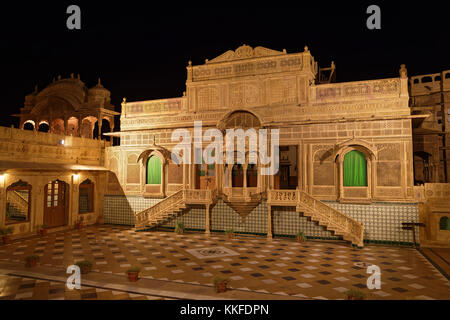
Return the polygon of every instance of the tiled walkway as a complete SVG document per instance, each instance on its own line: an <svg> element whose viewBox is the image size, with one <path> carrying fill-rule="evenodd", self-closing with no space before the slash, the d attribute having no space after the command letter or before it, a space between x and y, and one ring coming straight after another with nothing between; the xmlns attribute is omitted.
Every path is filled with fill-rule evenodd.
<svg viewBox="0 0 450 320"><path fill-rule="evenodd" d="M262 237L237 237L231 240L220 234L209 237L199 233L178 235L172 232L135 232L130 228L107 226L101 226L52 234L21 240L0 247L0 261L23 262L25 257L32 254L41 255L41 266L62 268L87 258L95 263L94 270L102 274L116 274L125 277L124 271L131 266L137 265L142 267L142 275L147 278L204 285L211 285L215 275L230 277L231 287L251 292L270 293L279 295L312 299L342 299L346 290L353 288L366 292L369 299L450 299L450 282L438 271L415 249L372 245L360 250L351 248L349 244L342 242L309 241L303 244L287 239L276 239L271 242ZM366 286L368 275L366 269L371 263L381 268L381 289L369 290ZM95 297L92 287L86 294L79 292L80 297L70 294L66 298ZM53 290L53 284L44 281L33 286ZM99 299L114 297L114 293L94 292ZM2 292L0 287L0 297L11 296L13 291ZM12 282L31 281L24 279L7 279Z"/></svg>

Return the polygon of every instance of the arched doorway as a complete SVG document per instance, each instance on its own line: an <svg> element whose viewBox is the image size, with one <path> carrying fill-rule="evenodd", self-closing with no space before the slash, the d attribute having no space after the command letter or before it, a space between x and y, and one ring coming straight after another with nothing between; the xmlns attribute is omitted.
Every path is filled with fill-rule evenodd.
<svg viewBox="0 0 450 320"><path fill-rule="evenodd" d="M103 136L104 133L110 133L111 131L111 127L110 122L106 119L102 119L102 123L100 139L108 141L110 141L111 137L107 136Z"/></svg>
<svg viewBox="0 0 450 320"><path fill-rule="evenodd" d="M240 164L235 164L234 166L233 164L232 175L232 187L238 187L243 188L244 174L243 166Z"/></svg>
<svg viewBox="0 0 450 320"><path fill-rule="evenodd" d="M44 218L43 224L47 227L56 227L63 226L67 224L66 210L66 205L67 199L66 194L68 190L66 183L59 180L55 180L50 182L45 186L44 191Z"/></svg>
<svg viewBox="0 0 450 320"><path fill-rule="evenodd" d="M416 185L425 183L429 183L433 181L433 176L432 158L431 154L423 151L414 152L414 181Z"/></svg>
<svg viewBox="0 0 450 320"><path fill-rule="evenodd" d="M355 201L363 203L370 203L372 200L372 184L374 173L374 167L372 163L377 156L371 150L363 146L354 144L344 147L339 153L338 157L336 159L336 163L338 167L339 175L339 201Z"/></svg>
<svg viewBox="0 0 450 320"><path fill-rule="evenodd" d="M147 161L146 180L146 184L153 185L160 185L162 182L162 167L161 160L156 156L154 155L149 157Z"/></svg>

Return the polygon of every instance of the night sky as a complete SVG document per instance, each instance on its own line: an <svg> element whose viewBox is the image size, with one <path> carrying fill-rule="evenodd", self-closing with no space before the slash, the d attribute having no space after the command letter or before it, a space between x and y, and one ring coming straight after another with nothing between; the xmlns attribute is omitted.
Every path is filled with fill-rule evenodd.
<svg viewBox="0 0 450 320"><path fill-rule="evenodd" d="M38 1L29 4L18 1L9 5L2 3L0 24L1 70L1 109L0 126L18 125L18 120L8 115L18 113L23 104L25 95L33 91L36 83L40 91L58 75L67 78L71 73L78 74L88 87L94 86L100 76L104 86L111 91L112 101L118 112L123 97L130 101L180 97L185 89L186 67L189 59L196 65L241 45L262 46L281 51L284 47L288 53L301 52L306 44L321 67L328 67L333 59L337 66L337 82L392 77L397 77L400 64L406 64L409 76L450 70L450 22L446 18L449 14L443 1L434 3L430 1L390 1L395 3L335 1L331 3L320 1L276 1L241 2L211 1L203 3L167 1L163 2L149 1L123 1L99 2L60 1L46 4ZM378 4L381 9L381 30L370 30L366 28L367 8L371 4ZM68 30L66 8L73 3L81 7L81 30Z"/></svg>

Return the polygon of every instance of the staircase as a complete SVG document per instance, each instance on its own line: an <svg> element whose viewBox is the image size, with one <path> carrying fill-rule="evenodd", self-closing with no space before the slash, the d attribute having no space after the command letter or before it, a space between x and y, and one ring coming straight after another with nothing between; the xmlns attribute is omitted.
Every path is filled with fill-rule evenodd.
<svg viewBox="0 0 450 320"><path fill-rule="evenodd" d="M8 211L10 216L13 217L26 217L28 212L28 202L19 192L15 191L11 191L7 193L7 202L9 205Z"/></svg>
<svg viewBox="0 0 450 320"><path fill-rule="evenodd" d="M163 224L168 221L175 217L183 211L186 207L185 203L183 200L183 190L181 190L164 199L155 205L140 212L135 215L135 228L144 228L155 227L159 225Z"/></svg>
<svg viewBox="0 0 450 320"><path fill-rule="evenodd" d="M325 227L328 231L332 231L335 235L342 236L344 240L349 241L354 245L359 247L363 247L363 240L364 226L360 223L347 215L335 209L316 199L304 191L296 190L270 190L268 193L268 205L289 206L295 206L297 212L302 212L304 216L310 217L312 221L318 222L318 224Z"/></svg>
<svg viewBox="0 0 450 320"><path fill-rule="evenodd" d="M208 206L215 202L217 199L217 190L196 190L182 189L164 199L155 205L135 214L135 228L152 228L163 224L188 211L190 204L202 204Z"/></svg>

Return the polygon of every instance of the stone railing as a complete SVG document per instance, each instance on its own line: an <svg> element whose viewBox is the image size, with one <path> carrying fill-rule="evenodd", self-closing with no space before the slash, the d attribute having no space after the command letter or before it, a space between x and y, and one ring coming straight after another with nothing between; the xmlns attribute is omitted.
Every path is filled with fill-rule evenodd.
<svg viewBox="0 0 450 320"><path fill-rule="evenodd" d="M94 165L99 166L103 165L104 159L103 151L105 147L105 141L78 137L61 135L35 131L31 131L5 127L0 127L0 160L11 161L26 161L41 163L55 163L89 165Z"/></svg>
<svg viewBox="0 0 450 320"><path fill-rule="evenodd" d="M159 202L155 205L140 212L135 215L135 226L140 227L144 226L147 222L154 218L160 217L163 213L166 213L172 209L177 205L183 202L184 198L184 190L181 190Z"/></svg>
<svg viewBox="0 0 450 320"><path fill-rule="evenodd" d="M212 202L213 200L213 191L217 192L216 190L204 189L184 189L183 192L183 196L186 204L207 204Z"/></svg>
<svg viewBox="0 0 450 320"><path fill-rule="evenodd" d="M149 222L156 219L161 218L166 215L170 214L184 206L186 204L202 204L207 205L216 201L218 195L216 189L211 190L207 189L183 189L178 191L159 202L155 205L140 212L135 215L135 227L144 227Z"/></svg>
<svg viewBox="0 0 450 320"><path fill-rule="evenodd" d="M269 205L294 206L299 210L307 210L306 214L311 217L312 220L326 224L329 229L334 230L343 235L346 234L350 235L354 240L353 242L359 246L363 246L363 238L364 226L354 219L335 209L316 199L304 191L296 190L270 190L268 193L268 199L267 201Z"/></svg>

